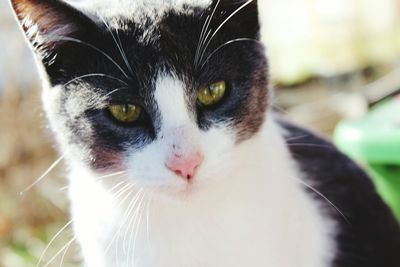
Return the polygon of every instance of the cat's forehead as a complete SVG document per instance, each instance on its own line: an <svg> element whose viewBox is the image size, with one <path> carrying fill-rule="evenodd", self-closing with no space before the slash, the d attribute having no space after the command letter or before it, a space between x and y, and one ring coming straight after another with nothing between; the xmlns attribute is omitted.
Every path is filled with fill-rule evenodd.
<svg viewBox="0 0 400 267"><path fill-rule="evenodd" d="M81 6L80 7L98 15L109 21L112 26L119 27L122 25L119 21L131 21L139 24L144 20L151 20L155 23L163 18L167 14L172 12L185 14L190 13L195 9L205 9L211 6L214 0L133 0L120 0L116 1L92 0L78 5Z"/></svg>
<svg viewBox="0 0 400 267"><path fill-rule="evenodd" d="M97 0L88 0L90 1L77 2L80 4L74 4L80 9L86 11L87 15L92 14L92 18L100 24L106 23L108 28L123 34L124 32L129 36L134 35L137 42L147 44L157 39L160 33L160 28L165 22L165 18L172 14L183 19L177 25L173 23L172 27L185 26L185 22L184 17L193 17L201 18L200 14L210 8L215 0L119 0L115 1Z"/></svg>

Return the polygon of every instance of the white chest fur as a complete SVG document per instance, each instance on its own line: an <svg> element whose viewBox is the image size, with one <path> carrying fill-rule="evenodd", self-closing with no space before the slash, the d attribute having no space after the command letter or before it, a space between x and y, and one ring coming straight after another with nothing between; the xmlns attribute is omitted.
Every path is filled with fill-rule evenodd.
<svg viewBox="0 0 400 267"><path fill-rule="evenodd" d="M111 197L103 187L91 179L90 175L77 167L71 172L71 188L72 212L77 236L82 248L88 267L188 267L260 266L267 267L329 267L335 248L333 240L334 224L329 218L322 217L317 201L307 194L298 181L301 177L289 155L277 126L270 120L263 132L257 137L241 145L241 165L230 178L209 188L203 188L179 198L154 195L151 202L145 199L135 213L128 205L116 207Z"/></svg>

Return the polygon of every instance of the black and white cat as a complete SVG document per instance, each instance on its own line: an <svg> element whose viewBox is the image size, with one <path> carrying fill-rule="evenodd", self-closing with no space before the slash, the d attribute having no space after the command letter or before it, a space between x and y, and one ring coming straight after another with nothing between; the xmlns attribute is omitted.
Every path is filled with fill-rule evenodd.
<svg viewBox="0 0 400 267"><path fill-rule="evenodd" d="M98 2L78 8L59 0L12 0L12 5L37 57L44 82L43 101L52 128L68 163L69 171L71 208L75 233L81 246L86 265L90 267L236 267L400 267L400 233L398 225L364 173L330 144L306 131L274 118L271 110L267 59L261 40L257 0L127 0Z"/></svg>

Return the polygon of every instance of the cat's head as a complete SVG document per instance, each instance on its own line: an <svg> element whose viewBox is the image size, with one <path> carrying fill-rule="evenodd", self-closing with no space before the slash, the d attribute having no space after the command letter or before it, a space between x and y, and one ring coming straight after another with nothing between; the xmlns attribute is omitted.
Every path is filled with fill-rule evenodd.
<svg viewBox="0 0 400 267"><path fill-rule="evenodd" d="M190 184L201 184L205 182L229 177L241 159L238 148L256 135L264 123L268 102L268 66L261 42L257 0L156 0L106 1L113 4L106 8L79 9L59 0L12 0L12 5L40 64L45 82L44 97L45 108L53 128L63 149L70 153L69 159L91 169L93 173L100 174L124 171L126 179L139 186L179 190L185 189Z"/></svg>

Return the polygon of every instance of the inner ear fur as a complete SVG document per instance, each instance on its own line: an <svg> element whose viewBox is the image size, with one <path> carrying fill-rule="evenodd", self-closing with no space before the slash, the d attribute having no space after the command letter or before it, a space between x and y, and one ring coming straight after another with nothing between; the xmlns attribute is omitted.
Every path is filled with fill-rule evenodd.
<svg viewBox="0 0 400 267"><path fill-rule="evenodd" d="M35 50L52 49L65 42L64 38L76 38L84 34L85 29L88 29L88 25L94 24L91 19L70 5L60 0L11 0L11 4L14 10L20 24L28 40L33 46Z"/></svg>

